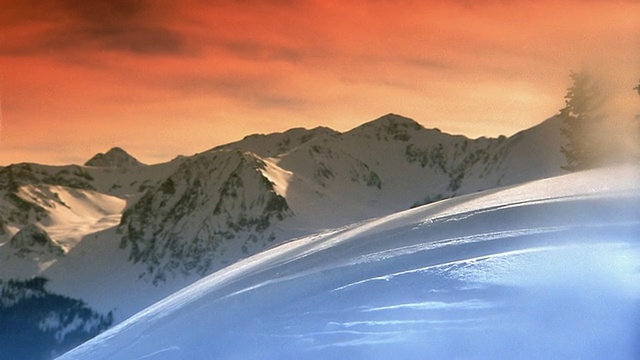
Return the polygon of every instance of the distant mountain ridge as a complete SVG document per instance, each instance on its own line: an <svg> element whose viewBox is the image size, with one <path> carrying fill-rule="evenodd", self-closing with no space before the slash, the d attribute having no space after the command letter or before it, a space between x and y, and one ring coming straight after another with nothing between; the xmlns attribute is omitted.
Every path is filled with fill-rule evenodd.
<svg viewBox="0 0 640 360"><path fill-rule="evenodd" d="M64 296L80 299L103 315L112 312L116 322L184 285L238 260L294 238L320 232L447 198L562 174L564 161L559 147L565 142L559 131L561 119L553 117L536 126L509 137L471 139L426 128L413 120L396 114L388 114L343 133L322 127L307 130L301 128L265 135L250 135L239 141L217 147L192 156L180 156L167 163L144 165L119 147L93 157L83 166L50 166L34 164L15 164L0 169L0 255L2 280L27 279L37 276L48 278L51 289Z"/></svg>
<svg viewBox="0 0 640 360"><path fill-rule="evenodd" d="M295 129L282 133L249 136L241 141L218 147L183 161L176 172L158 184L126 211L118 231L123 234L121 246L131 251L130 259L147 264L145 275L157 280L195 271L201 275L295 235L307 234L322 229L336 227L450 197L562 173L560 167L562 158L553 154L559 152L561 138L548 133L558 132L558 119L550 119L547 124L512 137L470 139L427 129L410 119L394 114L389 114L345 133L323 128L309 130ZM519 168L519 173L513 173L511 168Z"/></svg>
<svg viewBox="0 0 640 360"><path fill-rule="evenodd" d="M31 164L17 164L0 169L0 192L7 201L0 209L0 234L12 236L29 224L45 221L53 208L65 206L51 186L57 186L115 196L128 202L127 209L118 228L122 248L129 248L131 261L147 263L149 269L178 269L182 273L195 269L202 274L288 237L287 233L299 235L320 229L335 227L453 196L559 174L563 159L558 150L563 140L559 134L559 120L555 118L510 137L472 139L425 128L414 120L394 114L389 114L343 133L321 127L309 130L299 128L267 135L250 135L241 140L189 157L180 157L168 163L145 166L119 147L93 157L83 166L56 167ZM201 263L193 259L187 261L184 252L206 254ZM212 254L216 252L235 253L229 258ZM170 264L161 263L168 253L172 254Z"/></svg>

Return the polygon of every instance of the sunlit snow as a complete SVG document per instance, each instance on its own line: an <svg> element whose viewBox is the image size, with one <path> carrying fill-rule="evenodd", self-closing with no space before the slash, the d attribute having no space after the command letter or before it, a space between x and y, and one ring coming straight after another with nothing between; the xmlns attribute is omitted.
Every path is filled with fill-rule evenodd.
<svg viewBox="0 0 640 360"><path fill-rule="evenodd" d="M50 209L48 218L40 225L52 238L63 246L68 251L80 241L84 235L104 230L115 226L119 223L126 201L117 197L103 194L95 191L69 188L63 186L27 185L20 188L18 196L26 200Z"/></svg>
<svg viewBox="0 0 640 360"><path fill-rule="evenodd" d="M240 261L209 276L146 309L59 359L471 359L639 359L640 355L640 178L637 166L572 174L447 200L367 222L295 240Z"/></svg>

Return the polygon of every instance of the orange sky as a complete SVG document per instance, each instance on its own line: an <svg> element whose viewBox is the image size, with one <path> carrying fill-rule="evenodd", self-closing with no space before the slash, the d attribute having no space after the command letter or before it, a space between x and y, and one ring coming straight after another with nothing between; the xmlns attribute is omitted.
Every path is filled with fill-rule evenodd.
<svg viewBox="0 0 640 360"><path fill-rule="evenodd" d="M604 69L629 94L640 78L640 1L577 0L567 1L450 0L446 1L377 0L363 1L310 1L116 0L92 1L0 0L0 165L24 161L56 164L83 163L94 154L119 145L147 164L169 160L179 154L190 155L250 134L282 131L292 127L328 126L337 130L346 130L390 112L408 116L427 126L472 137L508 135L541 122L561 109L571 70L589 67Z"/></svg>

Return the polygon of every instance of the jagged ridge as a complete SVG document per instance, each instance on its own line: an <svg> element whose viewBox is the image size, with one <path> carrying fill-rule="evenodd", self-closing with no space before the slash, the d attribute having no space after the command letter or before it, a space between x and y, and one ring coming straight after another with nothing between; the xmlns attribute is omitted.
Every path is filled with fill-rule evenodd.
<svg viewBox="0 0 640 360"><path fill-rule="evenodd" d="M130 260L146 265L145 279L158 283L176 275L205 274L241 257L259 251L271 243L287 240L288 233L275 231L273 225L287 218L312 219L317 227L308 230L340 226L370 217L377 216L458 195L514 183L518 180L549 176L561 172L558 163L536 174L538 164L533 164L531 174L514 177L508 172L514 161L523 161L511 157L512 151L522 145L523 136L471 139L427 129L413 120L394 114L389 114L342 134L325 128L307 130L295 129L282 133L249 136L238 142L219 147L185 160L175 173L148 190L124 215L118 231L123 235L120 247L130 249ZM291 175L288 181L276 184L267 178L265 160L271 158L272 167ZM276 193L276 186L287 189L285 193ZM263 158L248 150L262 153ZM538 149L549 152L558 150Z"/></svg>
<svg viewBox="0 0 640 360"><path fill-rule="evenodd" d="M292 215L285 198L276 192L273 185L261 172L265 166L264 162L254 154L237 151L220 150L206 153L185 161L176 172L154 189L149 190L137 203L124 213L119 230L123 234L121 248L130 248L130 259L134 262L143 262L146 266L145 278L156 283L181 273L185 275L196 273L203 275L212 269L214 259L228 253L236 253L235 257L254 252L269 245L276 238L270 228L274 221L280 221Z"/></svg>

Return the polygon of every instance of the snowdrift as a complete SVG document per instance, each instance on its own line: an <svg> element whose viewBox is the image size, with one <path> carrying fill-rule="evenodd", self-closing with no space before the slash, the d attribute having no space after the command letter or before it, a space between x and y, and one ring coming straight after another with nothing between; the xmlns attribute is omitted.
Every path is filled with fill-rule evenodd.
<svg viewBox="0 0 640 360"><path fill-rule="evenodd" d="M370 221L288 242L236 263L213 274L150 307L58 359L313 359L338 358L387 359L446 358L473 359L524 358L637 359L640 352L640 168L621 167L572 174L451 199Z"/></svg>

